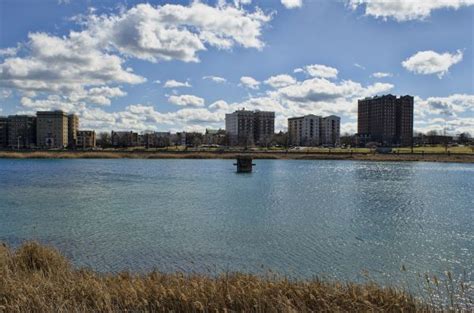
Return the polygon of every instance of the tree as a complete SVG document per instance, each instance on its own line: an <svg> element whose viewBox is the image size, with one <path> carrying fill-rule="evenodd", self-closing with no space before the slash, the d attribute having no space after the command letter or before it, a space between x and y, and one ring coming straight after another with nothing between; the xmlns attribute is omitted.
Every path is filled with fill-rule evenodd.
<svg viewBox="0 0 474 313"><path fill-rule="evenodd" d="M470 133L468 132L464 132L460 134L459 134L458 138L458 142L461 144L467 144L471 142L472 138Z"/></svg>
<svg viewBox="0 0 474 313"><path fill-rule="evenodd" d="M103 148L111 146L112 142L110 133L106 132L100 132L97 139L97 145L102 147Z"/></svg>

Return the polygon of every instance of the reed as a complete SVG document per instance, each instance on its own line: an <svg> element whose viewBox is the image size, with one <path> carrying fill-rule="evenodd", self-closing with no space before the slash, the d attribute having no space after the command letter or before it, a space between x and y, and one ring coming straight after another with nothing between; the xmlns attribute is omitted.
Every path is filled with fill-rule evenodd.
<svg viewBox="0 0 474 313"><path fill-rule="evenodd" d="M15 250L0 244L0 312L113 312L117 311L136 312L148 311L157 312L315 312L323 311L348 312L388 311L399 312L429 311L429 307L405 292L391 288L383 288L372 283L360 284L321 281L317 279L305 281L295 281L273 276L263 277L236 273L217 276L187 275L180 273L168 274L156 272L140 275L130 273L102 274L84 269L74 269L68 260L55 249L35 243L27 243Z"/></svg>

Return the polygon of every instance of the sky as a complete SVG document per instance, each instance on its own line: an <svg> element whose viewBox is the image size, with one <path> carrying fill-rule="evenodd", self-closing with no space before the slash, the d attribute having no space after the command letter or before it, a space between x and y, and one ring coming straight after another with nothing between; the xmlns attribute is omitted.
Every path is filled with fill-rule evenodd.
<svg viewBox="0 0 474 313"><path fill-rule="evenodd" d="M80 128L101 131L119 130L150 131L203 131L207 128L224 128L225 114L240 109L276 111L276 130L287 130L287 118L309 114L341 116L341 132L355 133L357 129L357 99L386 94L415 96L415 131L436 130L450 134L469 132L474 136L474 0L195 0L155 1L121 0L0 0L0 115L33 114L39 110L59 109L80 115Z"/></svg>

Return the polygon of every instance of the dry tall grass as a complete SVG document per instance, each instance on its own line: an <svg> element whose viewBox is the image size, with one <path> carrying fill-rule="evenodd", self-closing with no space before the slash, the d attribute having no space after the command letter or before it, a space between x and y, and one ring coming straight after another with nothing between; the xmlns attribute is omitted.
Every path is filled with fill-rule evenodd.
<svg viewBox="0 0 474 313"><path fill-rule="evenodd" d="M382 311L399 312L428 311L428 307L422 305L406 293L392 289L385 289L372 284L359 285L348 283L335 283L316 280L298 282L275 278L265 278L242 274L231 274L212 277L195 275L152 273L145 275L136 275L128 273L112 274L100 274L87 270L75 270L66 259L55 250L35 243L27 243L15 251L0 244L0 312L141 312L145 311L158 312L317 312L321 311L342 312L378 312Z"/></svg>

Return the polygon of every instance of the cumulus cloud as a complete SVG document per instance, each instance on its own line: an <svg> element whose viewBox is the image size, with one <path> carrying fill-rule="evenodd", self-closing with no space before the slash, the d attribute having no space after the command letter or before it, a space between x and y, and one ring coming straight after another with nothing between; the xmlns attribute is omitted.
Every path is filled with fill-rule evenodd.
<svg viewBox="0 0 474 313"><path fill-rule="evenodd" d="M274 88L278 88L285 87L289 85L292 85L296 83L296 79L289 75L285 74L284 74L273 76L265 80L265 85L266 84Z"/></svg>
<svg viewBox="0 0 474 313"><path fill-rule="evenodd" d="M203 76L202 79L206 80L210 80L216 83L225 83L228 81L225 78L217 76Z"/></svg>
<svg viewBox="0 0 474 313"><path fill-rule="evenodd" d="M265 45L260 38L262 27L272 18L259 9L251 13L237 7L225 5L213 7L195 0L188 6L169 4L154 7L150 4L140 4L118 15L104 16L91 15L85 21L89 33L100 41L108 43L126 55L154 62L177 59L186 62L199 62L198 52L207 49L206 45L222 49L229 49L236 45L248 48L260 49Z"/></svg>
<svg viewBox="0 0 474 313"><path fill-rule="evenodd" d="M113 83L125 83L132 84L143 83L145 79L122 67L123 60L119 57L96 49L90 38L82 33L71 32L68 37L61 38L42 33L30 33L28 45L31 54L26 57L10 57L0 64L0 86L24 90L56 92L68 92L76 90L88 85L103 85Z"/></svg>
<svg viewBox="0 0 474 313"><path fill-rule="evenodd" d="M296 73L300 73L302 72L307 74L313 77L328 78L337 78L338 72L339 71L335 68L324 65L318 64L314 64L312 65L308 65L302 68L298 68L293 71Z"/></svg>
<svg viewBox="0 0 474 313"><path fill-rule="evenodd" d="M474 95L464 94L454 94L447 97L430 97L424 100L425 99L418 98L416 102L417 103L415 112L420 119L423 119L428 116L433 114L447 116L455 117L459 117L459 114L468 112L470 113L474 113Z"/></svg>
<svg viewBox="0 0 474 313"><path fill-rule="evenodd" d="M346 0L349 5L354 9L355 9L361 6L365 8L365 14L378 18L386 19L391 18L400 22L411 20L422 20L430 16L432 11L439 9L452 9L456 10L464 6L474 5L474 0L431 0L427 1L419 0L389 0L391 1L383 0Z"/></svg>
<svg viewBox="0 0 474 313"><path fill-rule="evenodd" d="M371 75L371 76L377 78L381 78L392 77L393 75L392 73L384 72L376 72Z"/></svg>
<svg viewBox="0 0 474 313"><path fill-rule="evenodd" d="M203 107L205 103L204 99L193 95L181 95L175 96L177 95L173 95L169 97L168 96L168 101L173 104L180 106Z"/></svg>
<svg viewBox="0 0 474 313"><path fill-rule="evenodd" d="M163 87L166 88L175 88L188 87L192 87L190 83L189 85L189 82L181 82L174 80L170 80L166 81Z"/></svg>
<svg viewBox="0 0 474 313"><path fill-rule="evenodd" d="M434 51L428 50L430 51L421 51L403 61L402 66L409 71L418 74L427 75L432 74L436 74L441 79L448 71L451 66L460 62L463 57L463 53L459 49L456 53L452 53L446 52L441 54Z"/></svg>
<svg viewBox="0 0 474 313"><path fill-rule="evenodd" d="M301 7L303 3L302 2L304 1L300 0L281 0L282 5L283 5L288 9L292 9Z"/></svg>
<svg viewBox="0 0 474 313"><path fill-rule="evenodd" d="M240 81L241 85L246 87L252 89L256 90L259 89L260 82L253 78L253 77L248 76L244 76L240 78Z"/></svg>

